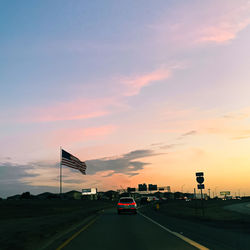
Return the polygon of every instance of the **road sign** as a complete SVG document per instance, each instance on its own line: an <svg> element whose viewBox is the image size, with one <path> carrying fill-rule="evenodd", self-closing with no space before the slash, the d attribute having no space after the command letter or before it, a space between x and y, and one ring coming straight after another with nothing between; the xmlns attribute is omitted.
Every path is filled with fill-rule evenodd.
<svg viewBox="0 0 250 250"><path fill-rule="evenodd" d="M135 192L136 190L136 188L134 188L128 187L127 190L127 192Z"/></svg>
<svg viewBox="0 0 250 250"><path fill-rule="evenodd" d="M202 172L196 172L196 176L198 177L199 176L203 176L205 174Z"/></svg>
<svg viewBox="0 0 250 250"><path fill-rule="evenodd" d="M88 188L86 189L82 189L82 195L92 195L97 193L97 189L95 188Z"/></svg>
<svg viewBox="0 0 250 250"><path fill-rule="evenodd" d="M204 189L205 188L204 184L199 184L197 185L198 189Z"/></svg>
<svg viewBox="0 0 250 250"><path fill-rule="evenodd" d="M201 184L204 182L204 177L200 176L199 176L197 177L196 178L197 182Z"/></svg>
<svg viewBox="0 0 250 250"><path fill-rule="evenodd" d="M230 191L221 191L220 194L221 196L226 195L230 195Z"/></svg>

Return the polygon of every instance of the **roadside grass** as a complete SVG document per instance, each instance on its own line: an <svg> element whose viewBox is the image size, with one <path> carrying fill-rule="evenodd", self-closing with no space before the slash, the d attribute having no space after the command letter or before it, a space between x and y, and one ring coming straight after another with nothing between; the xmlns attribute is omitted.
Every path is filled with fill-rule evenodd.
<svg viewBox="0 0 250 250"><path fill-rule="evenodd" d="M178 200L176 201L171 201L164 203L160 204L159 212L170 216L174 216L179 218L195 220L211 223L216 223L216 225L224 226L228 227L229 226L237 227L237 226L241 227L243 226L250 229L250 216L233 211L228 210L223 208L228 205L238 204L243 201L233 200L224 201L220 200L213 200L203 201L204 211L204 215L202 209L202 204L200 200L195 200L187 202L182 200ZM150 206L155 210L155 203Z"/></svg>
<svg viewBox="0 0 250 250"><path fill-rule="evenodd" d="M75 200L29 200L11 201L5 200L0 202L0 232L1 236L0 239L1 249L39 249L51 238L59 233L80 222L89 216L94 214L103 209L108 208L113 206L113 203L105 201Z"/></svg>

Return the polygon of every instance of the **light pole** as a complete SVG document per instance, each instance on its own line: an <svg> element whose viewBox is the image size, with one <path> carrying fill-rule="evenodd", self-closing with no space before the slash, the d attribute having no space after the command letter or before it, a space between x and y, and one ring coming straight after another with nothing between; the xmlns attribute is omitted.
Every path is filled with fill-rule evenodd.
<svg viewBox="0 0 250 250"><path fill-rule="evenodd" d="M215 189L215 195L217 198L217 190L218 186L216 186Z"/></svg>
<svg viewBox="0 0 250 250"><path fill-rule="evenodd" d="M183 194L183 188L185 185L184 183L181 187L181 191Z"/></svg>

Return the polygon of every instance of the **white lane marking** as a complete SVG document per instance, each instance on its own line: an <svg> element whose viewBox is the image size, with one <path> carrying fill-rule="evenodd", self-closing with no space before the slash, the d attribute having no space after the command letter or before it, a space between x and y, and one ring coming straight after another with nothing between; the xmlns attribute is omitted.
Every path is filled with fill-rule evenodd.
<svg viewBox="0 0 250 250"><path fill-rule="evenodd" d="M201 250L208 250L210 249L206 247L180 234L169 229L155 221L138 211L139 214L147 219L153 223L157 225L166 231L172 234L186 242L195 247Z"/></svg>

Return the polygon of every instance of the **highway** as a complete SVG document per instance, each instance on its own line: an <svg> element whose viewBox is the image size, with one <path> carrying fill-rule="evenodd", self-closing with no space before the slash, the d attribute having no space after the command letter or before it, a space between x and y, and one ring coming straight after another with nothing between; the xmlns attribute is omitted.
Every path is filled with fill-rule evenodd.
<svg viewBox="0 0 250 250"><path fill-rule="evenodd" d="M80 249L112 250L144 249L142 250L152 249L156 250L177 249L185 250L192 249L201 249L205 250L208 249L191 240L182 236L182 235L171 231L160 224L141 214L134 215L132 214L125 214L119 215L116 213L116 209L112 208L105 211L96 218L98 219L94 219L80 229L62 242L57 247L58 250L63 249L67 250Z"/></svg>

